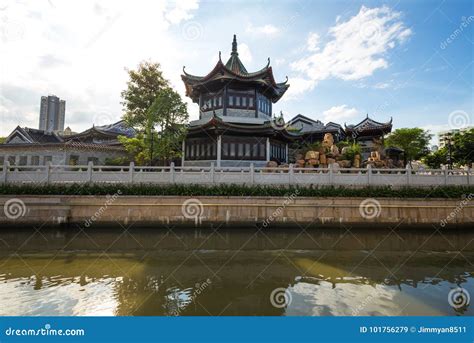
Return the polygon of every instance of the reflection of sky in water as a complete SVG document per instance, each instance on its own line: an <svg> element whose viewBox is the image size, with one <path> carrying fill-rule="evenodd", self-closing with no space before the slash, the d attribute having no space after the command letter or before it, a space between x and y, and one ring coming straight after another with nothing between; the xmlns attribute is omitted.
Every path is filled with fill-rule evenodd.
<svg viewBox="0 0 474 343"><path fill-rule="evenodd" d="M44 258L26 257L28 268L18 259L0 260L4 274L0 274L0 315L74 315L97 316L132 315L217 315L229 306L230 311L222 315L332 315L336 316L367 315L385 316L404 315L474 315L474 275L466 261L459 259L448 264L453 258L452 254L439 255L437 259L429 255L430 265L426 262L427 255L423 255L398 273L399 281L391 278L387 269L379 264L366 261L356 269L364 255L355 254L343 259L339 254L323 260L300 251L289 258L277 259L270 265L265 254L237 256L221 270L218 278L198 292L198 288L209 276L209 268L217 271L228 258L228 254L207 252L208 258L203 265L204 254L194 261L179 257L158 257L145 260L128 257L106 260L82 258L57 258L52 261ZM455 311L448 303L449 291L459 286L463 287L471 293L471 305L461 311ZM269 296L274 289L286 286L291 295L291 303L281 310L270 305ZM40 273L44 276L36 277L33 273Z"/></svg>
<svg viewBox="0 0 474 343"><path fill-rule="evenodd" d="M116 293L114 290L115 284L119 282L121 278L110 278L98 279L83 286L80 283L72 282L71 278L66 279L54 278L42 278L41 289L33 289L38 286L38 282L36 277L16 279L11 279L7 281L1 281L3 279L0 274L0 303L0 315L20 315L43 316L54 315L111 316L115 315L117 304Z"/></svg>

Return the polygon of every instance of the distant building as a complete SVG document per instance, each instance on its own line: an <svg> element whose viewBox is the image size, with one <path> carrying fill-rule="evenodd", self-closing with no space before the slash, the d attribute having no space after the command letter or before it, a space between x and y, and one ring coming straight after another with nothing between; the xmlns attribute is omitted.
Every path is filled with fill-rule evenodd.
<svg viewBox="0 0 474 343"><path fill-rule="evenodd" d="M123 121L120 121L110 125L96 126L80 133L61 136L57 133L37 129L16 127L13 131L6 139L5 143L0 145L0 165L7 161L12 165L45 165L48 163L55 165L86 165L90 161L97 165L105 164L106 160L121 157L127 156L122 144L116 139L120 135L131 137L135 135L135 131L127 127Z"/></svg>
<svg viewBox="0 0 474 343"><path fill-rule="evenodd" d="M463 133L473 128L471 125L470 127L468 127L457 129L453 129L439 132L438 135L438 144L439 148L444 148L447 144L448 138L453 138L451 137L458 133Z"/></svg>
<svg viewBox="0 0 474 343"><path fill-rule="evenodd" d="M66 104L64 100L60 100L57 96L53 95L48 96L41 96L40 114L39 125L39 129L49 132L58 131L64 131L65 109Z"/></svg>

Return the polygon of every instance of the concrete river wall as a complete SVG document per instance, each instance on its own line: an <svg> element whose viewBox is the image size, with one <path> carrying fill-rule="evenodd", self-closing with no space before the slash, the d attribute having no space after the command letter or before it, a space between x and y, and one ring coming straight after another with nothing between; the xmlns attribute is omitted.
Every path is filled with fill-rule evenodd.
<svg viewBox="0 0 474 343"><path fill-rule="evenodd" d="M202 196L193 198L181 196L127 196L116 194L109 196L0 196L0 225L5 226L32 226L45 225L52 226L72 224L79 227L86 228L102 225L135 225L160 227L175 226L202 227L238 226L242 227L249 226L267 228L282 226L295 227L335 227L360 226L368 228L379 227L409 226L411 225L442 228L447 227L472 227L474 223L474 204L470 202L471 198L456 199L342 198L314 198L293 196L285 197L234 197Z"/></svg>

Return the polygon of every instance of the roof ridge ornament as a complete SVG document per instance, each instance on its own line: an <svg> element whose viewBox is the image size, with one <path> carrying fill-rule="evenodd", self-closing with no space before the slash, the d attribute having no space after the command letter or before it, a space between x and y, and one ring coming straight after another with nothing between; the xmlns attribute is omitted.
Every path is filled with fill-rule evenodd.
<svg viewBox="0 0 474 343"><path fill-rule="evenodd" d="M232 51L231 55L237 55L238 57L237 44L236 33L235 35L234 33L233 38L232 47Z"/></svg>

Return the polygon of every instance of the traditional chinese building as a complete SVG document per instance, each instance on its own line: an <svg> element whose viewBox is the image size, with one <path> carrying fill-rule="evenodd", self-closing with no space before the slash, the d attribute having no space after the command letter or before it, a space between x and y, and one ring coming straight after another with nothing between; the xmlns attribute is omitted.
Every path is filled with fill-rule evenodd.
<svg viewBox="0 0 474 343"><path fill-rule="evenodd" d="M371 151L379 150L379 147L383 147L383 140L385 135L391 132L392 126L392 117L389 122L383 123L379 122L372 119L367 115L362 121L357 124L353 125L345 125L345 130L347 138L357 141L361 145L362 151L362 155L363 159L367 159L369 156Z"/></svg>
<svg viewBox="0 0 474 343"><path fill-rule="evenodd" d="M297 131L299 135L299 141L310 144L316 142L320 142L323 140L325 133L331 133L333 136L335 142L337 142L344 139L346 135L344 130L341 125L333 122L328 122L326 125L319 120L314 120L303 115L299 114L288 122L288 125Z"/></svg>
<svg viewBox="0 0 474 343"><path fill-rule="evenodd" d="M196 76L189 74L183 69L182 79L186 88L186 95L191 98L193 102L199 105L199 120L190 122L186 139L183 143L183 166L207 166L213 163L219 167L248 166L252 163L257 166L261 166L272 160L282 163L288 163L288 143L294 139L294 135L288 132L285 126L279 125L272 117L272 107L284 94L290 85L286 82L276 83L270 62L260 70L255 72L248 72L239 57L236 36L234 35L231 55L228 61L224 64L219 53L219 60L213 69L205 76Z"/></svg>
<svg viewBox="0 0 474 343"><path fill-rule="evenodd" d="M92 161L95 165L105 164L107 160L119 157L127 157L126 152L117 138L120 135L131 137L135 134L134 130L126 127L124 121L120 121L111 125L95 126L81 133L76 134L60 135L54 132L18 126L12 132L6 139L4 144L0 144L0 165L7 161L12 165L46 165L50 163L54 165L85 165Z"/></svg>

